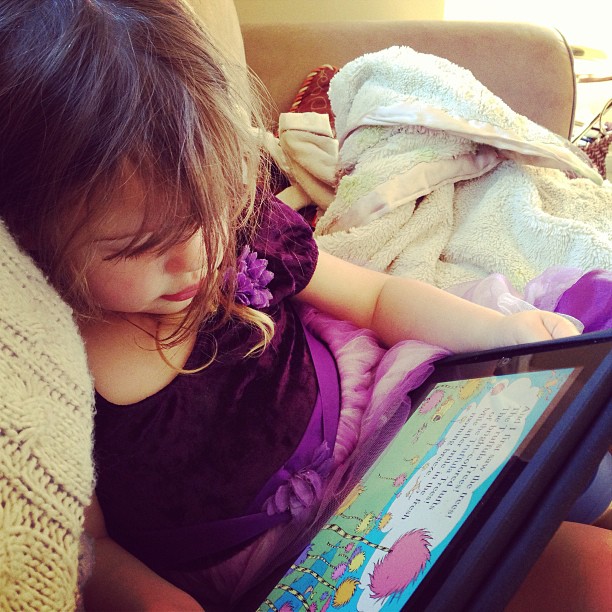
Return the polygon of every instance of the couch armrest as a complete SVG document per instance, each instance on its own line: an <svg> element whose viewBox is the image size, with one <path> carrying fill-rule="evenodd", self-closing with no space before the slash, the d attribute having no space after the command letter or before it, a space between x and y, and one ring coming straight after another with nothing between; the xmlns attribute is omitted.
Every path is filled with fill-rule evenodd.
<svg viewBox="0 0 612 612"><path fill-rule="evenodd" d="M405 21L383 22L363 22L247 24L242 26L247 62L266 86L276 107L271 114L287 111L303 80L310 71L322 64L341 66L364 53L376 51L395 45L408 45L416 50L444 57L472 71L475 77L501 98L515 111L565 137L571 134L575 103L575 81L572 54L563 36L553 28L521 23L454 21Z"/></svg>

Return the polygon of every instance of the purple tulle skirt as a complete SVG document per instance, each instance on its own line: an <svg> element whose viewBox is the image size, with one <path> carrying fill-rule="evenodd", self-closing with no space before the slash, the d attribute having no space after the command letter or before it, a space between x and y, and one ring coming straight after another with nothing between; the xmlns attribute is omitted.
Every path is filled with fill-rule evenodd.
<svg viewBox="0 0 612 612"><path fill-rule="evenodd" d="M464 298L507 314L530 308L536 308L566 315L579 323L580 331L588 332L612 329L612 271L595 270L585 273L573 268L553 267L535 278L526 285L522 296L518 293L502 275L494 274L479 281L469 282L453 287L449 291Z"/></svg>
<svg viewBox="0 0 612 612"><path fill-rule="evenodd" d="M248 604L255 606L264 599L271 569L285 565L295 559L317 530L354 486L365 469L410 414L410 404L406 394L420 385L432 372L434 362L448 353L441 348L416 341L404 341L388 349L383 348L368 330L358 329L349 323L338 321L309 307L301 307L301 319L306 327L329 346L335 358L340 376L341 394L341 411L334 451L335 467L323 490L321 499L296 519L272 529L232 557L206 570L176 576L177 585L206 594L207 610L227 609L237 604L246 605L243 596L263 581L263 590L254 594ZM567 315L586 331L592 331L612 328L612 272L596 271L585 274L575 269L553 268L531 281L520 295L502 275L492 275L484 279L452 287L452 293L507 314L534 307Z"/></svg>

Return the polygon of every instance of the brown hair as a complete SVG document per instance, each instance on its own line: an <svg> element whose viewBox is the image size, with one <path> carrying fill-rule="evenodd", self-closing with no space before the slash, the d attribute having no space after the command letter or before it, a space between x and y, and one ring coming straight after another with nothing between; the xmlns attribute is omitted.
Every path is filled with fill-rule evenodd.
<svg viewBox="0 0 612 612"><path fill-rule="evenodd" d="M182 330L198 325L214 310L252 322L266 335L271 333L271 320L234 305L231 291L223 291L223 272L235 266L237 233L250 221L261 158L257 133L251 125L261 125L253 96L243 88L245 69L222 56L188 6L180 0L7 0L0 5L0 213L11 230L26 246L56 288L81 317L99 314L86 288L84 263L72 255L82 244L84 225L102 222L127 163L136 168L156 197L147 198L145 217L163 220L159 231L144 238L137 237L122 255L170 247L200 227L205 228L206 277L219 279L206 285L191 307ZM181 335L166 339L169 345L181 339Z"/></svg>

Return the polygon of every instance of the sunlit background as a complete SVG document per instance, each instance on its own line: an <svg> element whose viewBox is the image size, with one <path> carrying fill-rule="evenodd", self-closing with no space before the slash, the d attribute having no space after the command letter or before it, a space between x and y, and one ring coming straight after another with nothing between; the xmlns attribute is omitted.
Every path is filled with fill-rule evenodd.
<svg viewBox="0 0 612 612"><path fill-rule="evenodd" d="M612 96L612 10L610 0L584 0L574 3L559 2L555 0L514 0L510 2L496 2L489 0L444 0L444 19L454 20L465 19L508 21L528 21L557 28L565 37L575 52L575 68L578 79L575 137L600 112L604 105Z"/></svg>
<svg viewBox="0 0 612 612"><path fill-rule="evenodd" d="M579 78L576 115L576 129L589 122L612 96L612 12L610 0L582 0L574 3L560 2L556 0L513 0L509 2L501 2L497 0L235 0L240 20L245 23L268 22L308 22L350 20L409 20L420 19L530 22L557 28L564 36L575 51L575 68Z"/></svg>
<svg viewBox="0 0 612 612"><path fill-rule="evenodd" d="M575 3L560 2L556 0L512 0L512 2L498 2L490 0L444 0L444 19L455 19L513 21L527 21L557 27L572 45L580 45L607 52L608 57L612 57L612 8L609 0L581 0Z"/></svg>
<svg viewBox="0 0 612 612"><path fill-rule="evenodd" d="M302 22L307 21L419 19L527 21L558 27L573 44L589 46L608 50L608 55L612 57L611 12L609 0L584 0L574 3L559 2L559 0L513 0L508 3L496 0L258 0L235 0L241 22L295 21Z"/></svg>

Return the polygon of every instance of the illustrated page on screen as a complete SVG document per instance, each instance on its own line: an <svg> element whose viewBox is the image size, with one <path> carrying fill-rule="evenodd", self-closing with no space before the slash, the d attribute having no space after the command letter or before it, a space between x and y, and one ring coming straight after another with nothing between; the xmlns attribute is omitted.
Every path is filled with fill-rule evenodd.
<svg viewBox="0 0 612 612"><path fill-rule="evenodd" d="M301 610L322 612L326 610L355 611L399 610L408 600L487 489L555 398L575 369L568 368L438 383L430 392L398 434L325 526L290 568L259 609L287 612Z"/></svg>

